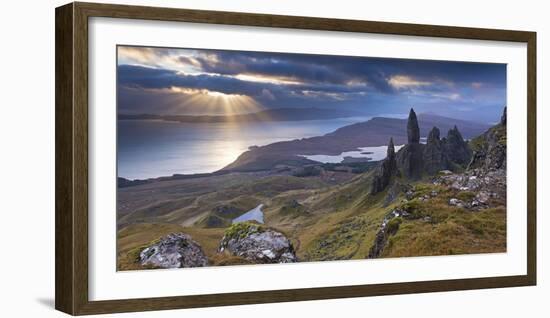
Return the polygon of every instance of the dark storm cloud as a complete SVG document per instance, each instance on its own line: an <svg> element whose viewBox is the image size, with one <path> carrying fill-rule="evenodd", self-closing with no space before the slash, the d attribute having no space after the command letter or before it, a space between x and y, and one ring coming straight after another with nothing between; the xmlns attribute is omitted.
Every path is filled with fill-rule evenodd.
<svg viewBox="0 0 550 318"><path fill-rule="evenodd" d="M505 66L500 64L456 62L378 58L372 58L345 56L313 55L299 54L221 51L211 51L210 58L203 56L196 59L204 71L232 75L244 73L289 77L304 81L344 84L352 80L369 82L378 89L388 92L393 91L387 80L393 75L403 74L426 80L434 79L445 80L456 84L474 82L484 82L498 85L505 83Z"/></svg>
<svg viewBox="0 0 550 318"><path fill-rule="evenodd" d="M292 92L312 91L333 94L340 94L353 93L358 91L345 85L340 85L329 83L319 82L308 84L284 85L243 80L232 77L217 75L199 74L201 75L188 75L169 70L150 68L141 66L125 65L118 66L118 76L119 86L148 89L163 89L175 87L198 89L204 89L229 94L236 94L254 96L262 96L267 89L271 94L286 95L292 95Z"/></svg>
<svg viewBox="0 0 550 318"><path fill-rule="evenodd" d="M454 112L482 107L489 108L492 115L497 116L506 102L506 65L498 64L380 58L318 55L208 50L161 50L156 60L147 63L147 59L155 59L155 49L148 49L146 56L135 49L133 53L141 58L132 65L118 65L119 88L132 88L133 90L164 89L173 87L206 90L220 93L246 95L251 97L266 107L347 107L376 112L382 109L388 109L400 112L413 105L421 110L432 111L436 107ZM160 58L172 63L177 62L179 66L174 68L172 64L161 65ZM127 56L124 61L132 61L132 56ZM154 66L150 67L137 66L137 64ZM126 99L120 101L123 105Z"/></svg>

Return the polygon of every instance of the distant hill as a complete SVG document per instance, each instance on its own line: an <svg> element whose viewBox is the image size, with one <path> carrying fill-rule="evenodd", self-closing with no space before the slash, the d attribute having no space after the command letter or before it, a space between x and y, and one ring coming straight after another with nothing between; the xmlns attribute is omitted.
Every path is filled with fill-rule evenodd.
<svg viewBox="0 0 550 318"><path fill-rule="evenodd" d="M212 123L235 122L254 122L277 121L292 121L315 120L365 116L360 112L348 110L325 109L319 108L277 108L264 110L257 112L244 114L230 115L166 115L144 114L118 114L118 120L159 120L172 121L186 123Z"/></svg>
<svg viewBox="0 0 550 318"><path fill-rule="evenodd" d="M255 147L244 153L234 162L222 170L237 171L268 170L279 164L288 164L288 162L299 162L305 159L298 155L337 155L345 151L355 150L359 147L379 146L386 145L392 136L396 145L405 144L407 140L407 119L376 117L368 121L345 126L323 136L299 139L274 143L260 147ZM490 126L485 124L445 117L432 114L420 114L418 118L421 137L426 137L429 131L435 126L444 134L456 125L465 139L471 139L485 132Z"/></svg>

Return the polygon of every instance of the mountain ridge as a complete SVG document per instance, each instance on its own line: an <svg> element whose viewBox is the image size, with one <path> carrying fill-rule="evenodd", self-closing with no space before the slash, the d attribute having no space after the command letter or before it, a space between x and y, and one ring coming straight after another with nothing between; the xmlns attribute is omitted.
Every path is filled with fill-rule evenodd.
<svg viewBox="0 0 550 318"><path fill-rule="evenodd" d="M361 112L349 110L328 109L312 107L306 108L297 108L283 107L281 108L267 109L256 112L230 115L178 115L156 114L118 114L118 120L160 120L184 123L222 123L229 122L233 123L246 122L292 121L317 120L354 117L362 117L366 115Z"/></svg>
<svg viewBox="0 0 550 318"><path fill-rule="evenodd" d="M280 164L287 165L290 161L305 164L311 163L302 155L338 155L343 152L356 150L360 147L365 147L386 145L391 137L396 145L407 143L407 119L403 119L379 117L375 117L367 121L344 126L330 133L320 136L278 142L259 147L255 146L243 153L232 163L225 167L220 171L241 171L268 170ZM449 131L458 125L465 139L478 136L488 129L490 125L455 119L441 116L419 114L419 137L427 136L433 127L436 126L443 131Z"/></svg>

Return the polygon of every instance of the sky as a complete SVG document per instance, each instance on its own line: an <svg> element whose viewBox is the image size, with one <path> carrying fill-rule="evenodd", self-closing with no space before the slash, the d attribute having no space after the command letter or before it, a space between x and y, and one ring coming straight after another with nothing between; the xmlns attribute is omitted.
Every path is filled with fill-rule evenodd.
<svg viewBox="0 0 550 318"><path fill-rule="evenodd" d="M162 48L119 46L117 70L118 86L118 114L226 115L253 112L275 108L320 108L352 110L371 116L382 114L406 114L412 106L418 113L429 112L441 115L490 123L498 121L506 101L506 64L480 63L324 55L217 50Z"/></svg>

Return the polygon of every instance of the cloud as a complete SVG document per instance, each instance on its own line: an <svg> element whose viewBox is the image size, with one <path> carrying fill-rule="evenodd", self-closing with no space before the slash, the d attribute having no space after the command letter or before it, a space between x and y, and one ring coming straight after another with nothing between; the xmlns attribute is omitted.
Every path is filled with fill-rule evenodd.
<svg viewBox="0 0 550 318"><path fill-rule="evenodd" d="M376 109L416 107L420 109L443 103L449 107L459 107L475 109L484 105L504 105L506 101L506 64L397 59L366 57L319 55L191 49L119 47L118 55L118 76L119 90L125 90L125 96L119 103L141 103L139 98L129 98L132 94L143 98L149 91L159 101L142 107L151 107L150 113L163 101L162 94L166 94L166 101L173 103L175 93L187 96L210 94L221 94L247 96L265 107L347 107L364 109L368 111Z"/></svg>
<svg viewBox="0 0 550 318"><path fill-rule="evenodd" d="M407 88L414 87L428 86L433 84L432 82L419 80L407 75L394 75L389 78L388 83L393 87L397 89Z"/></svg>

